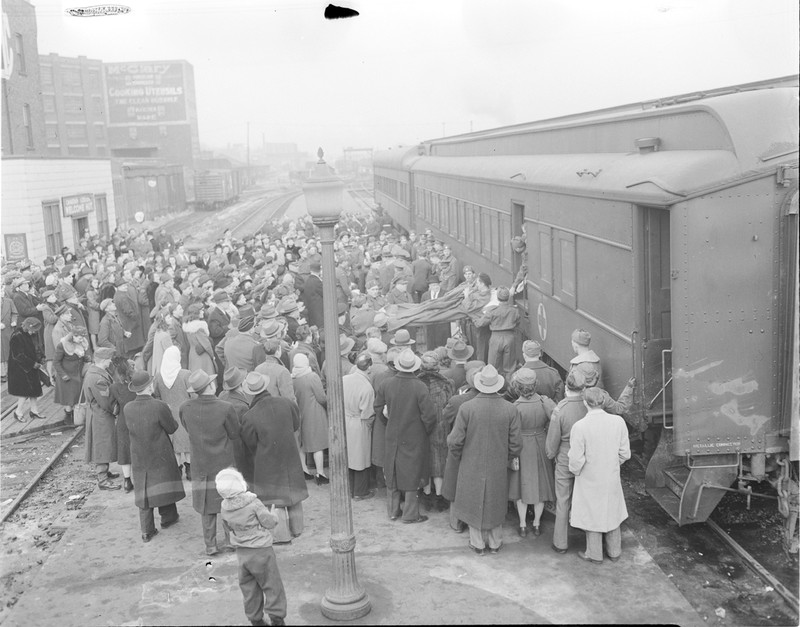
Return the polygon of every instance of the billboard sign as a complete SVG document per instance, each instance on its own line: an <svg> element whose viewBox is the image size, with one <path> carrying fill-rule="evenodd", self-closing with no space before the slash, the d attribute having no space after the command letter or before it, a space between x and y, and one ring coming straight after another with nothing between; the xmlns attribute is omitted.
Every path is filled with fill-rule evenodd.
<svg viewBox="0 0 800 627"><path fill-rule="evenodd" d="M62 197L63 216L66 218L84 215L93 210L94 210L94 198L92 194L81 194L79 195Z"/></svg>
<svg viewBox="0 0 800 627"><path fill-rule="evenodd" d="M168 122L187 122L186 93L183 64L175 62L134 62L130 63L106 63L105 70L109 124L162 124Z"/></svg>

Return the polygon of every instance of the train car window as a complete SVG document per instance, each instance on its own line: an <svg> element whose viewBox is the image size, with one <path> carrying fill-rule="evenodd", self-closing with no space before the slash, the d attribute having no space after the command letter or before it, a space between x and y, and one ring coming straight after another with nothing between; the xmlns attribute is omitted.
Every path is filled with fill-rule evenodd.
<svg viewBox="0 0 800 627"><path fill-rule="evenodd" d="M542 293L548 295L552 295L553 291L552 266L552 248L551 231L550 227L539 225L538 224L536 234L537 249L530 251L529 258L535 265L534 271L530 276L536 282L537 286Z"/></svg>
<svg viewBox="0 0 800 627"><path fill-rule="evenodd" d="M465 237L467 246L471 249L475 250L475 240L474 235L475 231L474 226L474 207L469 203L465 203L464 209L465 229Z"/></svg>
<svg viewBox="0 0 800 627"><path fill-rule="evenodd" d="M500 263L505 267L512 271L511 247L510 245L511 237L511 227L509 215L501 215L500 220L500 245L499 249L501 258Z"/></svg>
<svg viewBox="0 0 800 627"><path fill-rule="evenodd" d="M464 243L466 239L465 236L465 203L462 201L457 201L456 212L457 221L458 225L458 238L460 242Z"/></svg>
<svg viewBox="0 0 800 627"><path fill-rule="evenodd" d="M491 226L492 218L491 209L481 207L481 224L480 228L481 248L483 255L488 258L492 258L492 240L493 230Z"/></svg>
<svg viewBox="0 0 800 627"><path fill-rule="evenodd" d="M553 241L557 246L554 257L554 295L565 304L573 308L576 308L576 256L575 235L561 231L557 231Z"/></svg>
<svg viewBox="0 0 800 627"><path fill-rule="evenodd" d="M491 258L496 263L500 263L501 253L500 247L501 248L499 236L500 232L500 222L502 218L501 214L497 211L491 210L490 228L491 230Z"/></svg>
<svg viewBox="0 0 800 627"><path fill-rule="evenodd" d="M448 220L449 216L449 204L450 198L445 196L446 197L441 197L440 208L440 229L444 231L445 233L449 233L449 224Z"/></svg>
<svg viewBox="0 0 800 627"><path fill-rule="evenodd" d="M448 218L449 234L456 239L459 239L458 222L457 214L458 210L458 201L454 198L450 198L448 208L449 214Z"/></svg>

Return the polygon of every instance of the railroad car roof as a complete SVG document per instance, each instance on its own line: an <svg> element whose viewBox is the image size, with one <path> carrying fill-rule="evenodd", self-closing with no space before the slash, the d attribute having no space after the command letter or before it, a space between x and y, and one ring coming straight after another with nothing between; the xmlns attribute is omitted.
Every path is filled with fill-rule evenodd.
<svg viewBox="0 0 800 627"><path fill-rule="evenodd" d="M418 145L410 146L404 146L402 145L390 150L375 151L373 155L373 164L383 167L398 169L406 169L411 166L419 155L420 149Z"/></svg>

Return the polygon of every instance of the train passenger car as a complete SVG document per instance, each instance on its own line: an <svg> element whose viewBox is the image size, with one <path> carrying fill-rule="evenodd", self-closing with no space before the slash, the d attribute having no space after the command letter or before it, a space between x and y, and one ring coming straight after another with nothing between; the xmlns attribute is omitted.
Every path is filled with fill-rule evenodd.
<svg viewBox="0 0 800 627"><path fill-rule="evenodd" d="M634 430L648 427L661 438L646 471L648 491L680 524L704 521L735 482L739 492L767 479L778 489L782 513L787 517L786 540L796 552L797 475L797 439L797 281L798 97L796 76L789 87L746 89L668 106L599 112L431 141L401 153L375 155L375 200L409 231L428 229L451 246L456 257L493 277L495 284L510 284L521 268L526 288L517 302L525 315L526 335L541 341L548 355L566 370L571 358L570 332L579 326L592 332L592 347L602 359L604 386L615 396L631 375L638 380L634 410L626 417ZM525 238L525 251L510 246L513 237Z"/></svg>
<svg viewBox="0 0 800 627"><path fill-rule="evenodd" d="M195 200L197 208L208 210L216 210L229 205L237 200L241 188L240 175L238 171L231 169L202 170L195 174Z"/></svg>

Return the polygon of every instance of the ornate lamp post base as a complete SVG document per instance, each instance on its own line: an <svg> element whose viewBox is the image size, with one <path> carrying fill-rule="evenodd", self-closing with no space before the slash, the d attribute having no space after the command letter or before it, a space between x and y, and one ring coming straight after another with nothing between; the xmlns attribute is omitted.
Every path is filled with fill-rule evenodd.
<svg viewBox="0 0 800 627"><path fill-rule="evenodd" d="M371 610L371 604L368 596L363 589L360 592L360 597L352 598L338 598L334 596L332 590L327 591L320 604L321 611L324 616L329 619L339 621L351 621L362 617L368 614Z"/></svg>

